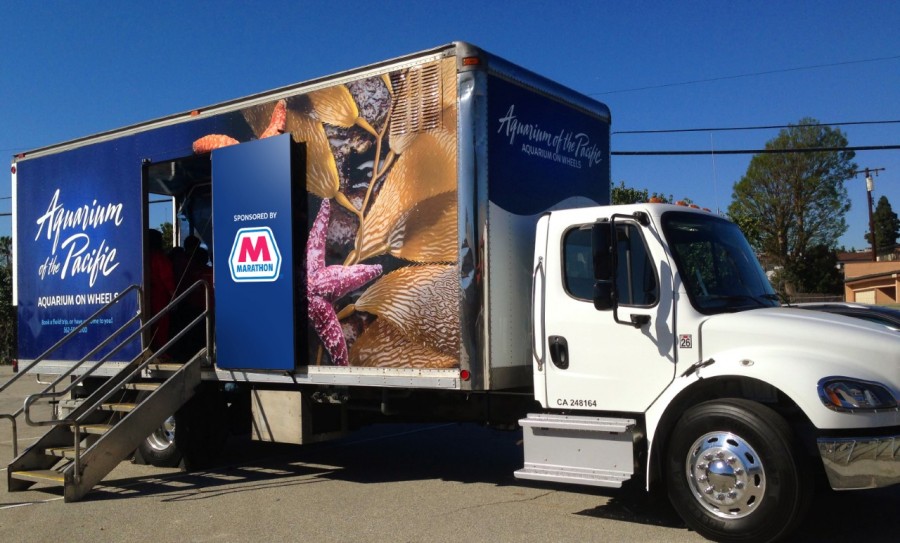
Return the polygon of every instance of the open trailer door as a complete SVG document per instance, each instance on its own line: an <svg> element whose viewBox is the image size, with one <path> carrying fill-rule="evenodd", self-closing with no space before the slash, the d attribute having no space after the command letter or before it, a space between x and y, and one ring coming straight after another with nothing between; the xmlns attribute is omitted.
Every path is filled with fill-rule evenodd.
<svg viewBox="0 0 900 543"><path fill-rule="evenodd" d="M224 369L293 370L297 362L298 344L304 336L306 313L304 307L302 258L305 233L303 216L305 209L304 157L303 146L294 142L289 134L217 149L212 152L212 198L213 202L216 352L217 366Z"/></svg>

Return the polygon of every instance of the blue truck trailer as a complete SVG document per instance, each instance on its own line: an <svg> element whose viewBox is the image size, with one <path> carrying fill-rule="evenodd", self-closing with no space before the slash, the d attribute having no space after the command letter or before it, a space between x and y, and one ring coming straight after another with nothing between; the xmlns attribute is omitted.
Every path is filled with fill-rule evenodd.
<svg viewBox="0 0 900 543"><path fill-rule="evenodd" d="M19 154L11 163L15 206L15 296L19 326L19 359L22 370L60 377L60 384L43 398L74 408L59 418L85 421L80 432L102 431L86 421L103 418L85 411L125 409L115 457L123 457L136 447L149 462L196 464L218 440L207 434L220 424L188 424L191 411L214 418L225 390L245 396L255 438L300 443L345 432L354 411L411 414L514 423L532 401L529 313L534 224L547 209L609 203L609 113L606 106L466 43L453 44L259 94ZM113 463L92 471L89 439L75 457L88 453L62 475L48 472L53 458L19 459L10 469L12 487L34 483L16 480L17 472L42 482L63 477L67 499L79 499ZM161 279L150 231L160 227L158 208L165 207L174 282ZM490 392L506 392L517 401L486 401ZM47 442L60 447L72 437L51 436ZM176 386L163 384L179 374Z"/></svg>

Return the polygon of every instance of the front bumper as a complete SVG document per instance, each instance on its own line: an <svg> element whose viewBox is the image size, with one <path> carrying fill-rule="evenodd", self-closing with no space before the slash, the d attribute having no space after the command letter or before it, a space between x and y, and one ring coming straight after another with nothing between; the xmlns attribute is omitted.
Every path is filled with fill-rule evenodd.
<svg viewBox="0 0 900 543"><path fill-rule="evenodd" d="M885 487L900 483L900 435L890 436L859 438L817 438L818 447L831 487L836 490L864 489Z"/></svg>

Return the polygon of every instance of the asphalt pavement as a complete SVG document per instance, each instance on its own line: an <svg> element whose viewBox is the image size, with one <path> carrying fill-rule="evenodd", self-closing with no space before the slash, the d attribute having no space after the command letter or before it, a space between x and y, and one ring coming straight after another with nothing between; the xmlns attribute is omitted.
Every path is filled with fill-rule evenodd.
<svg viewBox="0 0 900 543"><path fill-rule="evenodd" d="M190 473L124 462L81 502L65 504L57 489L7 492L5 475L0 478L0 542L92 541L216 542L220 541L311 542L506 542L695 542L704 540L683 525L666 501L647 497L640 488L602 489L522 482L512 476L522 463L521 432L503 432L468 424L376 425L334 442L300 446L258 443L242 437L231 437L216 468ZM894 541L900 529L897 510L900 487L852 493L824 492L816 498L811 515L794 541ZM32 378L28 378L0 396L0 413L19 408L25 395L38 389ZM8 422L0 419L0 475L13 455ZM19 430L20 448L34 441L42 429L25 426ZM10 377L9 366L0 366L0 384Z"/></svg>

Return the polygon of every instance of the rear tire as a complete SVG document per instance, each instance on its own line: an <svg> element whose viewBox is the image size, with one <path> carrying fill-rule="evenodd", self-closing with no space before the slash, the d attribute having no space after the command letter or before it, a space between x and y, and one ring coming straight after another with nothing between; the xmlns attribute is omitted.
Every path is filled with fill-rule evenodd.
<svg viewBox="0 0 900 543"><path fill-rule="evenodd" d="M670 501L686 523L701 535L712 540L728 542L762 542L775 541L789 535L803 519L812 497L811 474L794 444L793 432L785 420L773 410L756 402L740 399L724 399L700 404L686 411L674 428L667 452L666 478Z"/></svg>
<svg viewBox="0 0 900 543"><path fill-rule="evenodd" d="M138 452L145 463L158 467L176 467L180 465L182 455L175 444L174 440L175 432L175 417L171 416L165 421L162 426L144 440L139 447Z"/></svg>
<svg viewBox="0 0 900 543"><path fill-rule="evenodd" d="M187 470L201 469L211 465L223 448L227 439L228 432L226 404L223 395L217 386L201 386L192 398L139 445L136 456L139 461L158 467L181 467ZM138 397L139 402L150 392L142 392Z"/></svg>
<svg viewBox="0 0 900 543"><path fill-rule="evenodd" d="M175 442L176 417L174 415L167 418L165 422L145 439L139 446L137 452L138 459L143 462L158 467L177 467L181 464L182 455ZM142 392L138 394L136 402L140 403L151 392Z"/></svg>

